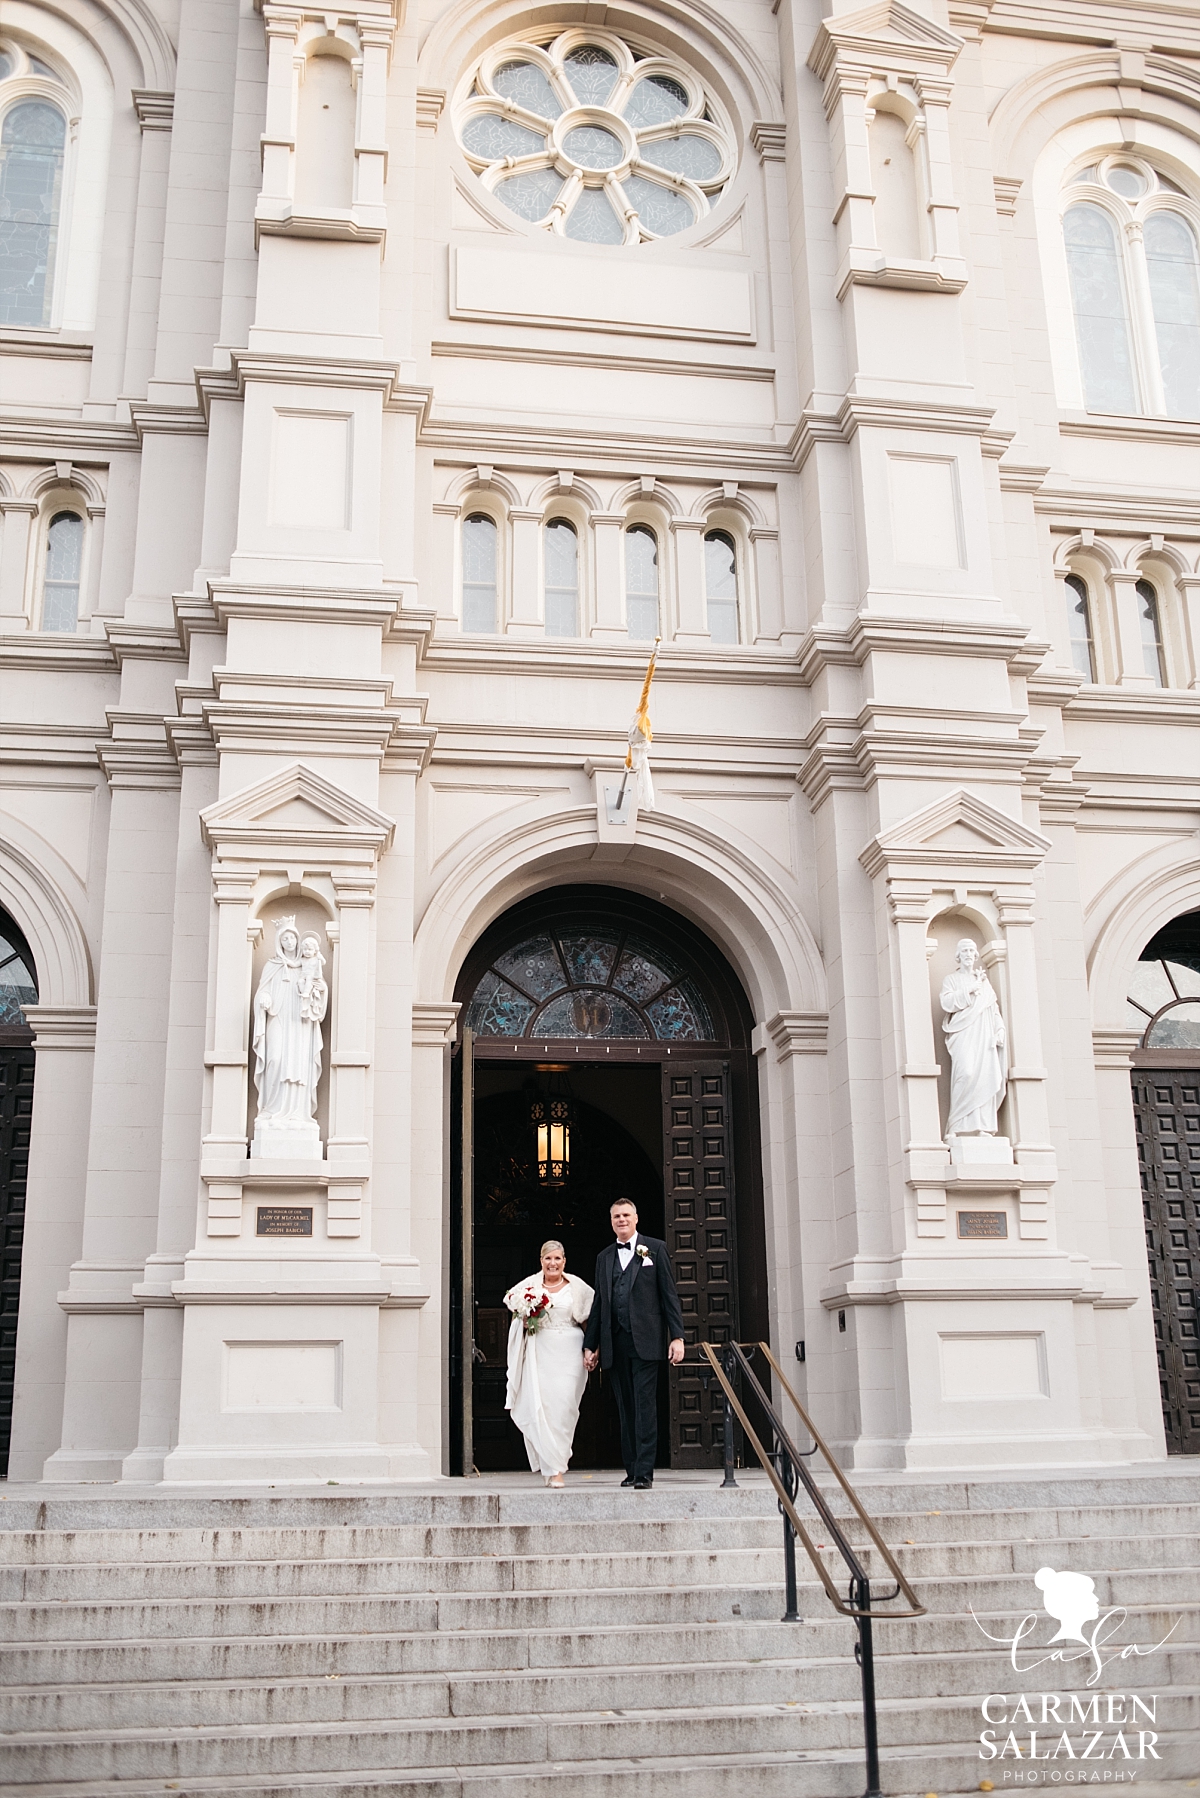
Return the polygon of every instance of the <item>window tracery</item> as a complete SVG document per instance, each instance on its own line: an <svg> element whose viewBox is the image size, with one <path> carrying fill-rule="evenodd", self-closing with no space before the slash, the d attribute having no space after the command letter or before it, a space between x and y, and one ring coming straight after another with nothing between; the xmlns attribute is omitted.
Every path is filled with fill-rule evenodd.
<svg viewBox="0 0 1200 1798"><path fill-rule="evenodd" d="M1148 161L1123 155L1102 158L1075 172L1064 189L1063 231L1085 405L1089 411L1200 418L1200 205Z"/></svg>
<svg viewBox="0 0 1200 1798"><path fill-rule="evenodd" d="M552 37L512 39L488 52L478 65L458 117L458 141L485 188L517 216L552 233L582 242L630 245L678 234L708 214L735 170L733 139L718 103L692 69L606 31L571 28Z"/></svg>
<svg viewBox="0 0 1200 1798"><path fill-rule="evenodd" d="M466 1021L478 1037L586 1038L704 1042L718 1040L714 1024L700 990L665 948L634 931L613 930L583 934L542 931L496 957L479 981L468 1006Z"/></svg>

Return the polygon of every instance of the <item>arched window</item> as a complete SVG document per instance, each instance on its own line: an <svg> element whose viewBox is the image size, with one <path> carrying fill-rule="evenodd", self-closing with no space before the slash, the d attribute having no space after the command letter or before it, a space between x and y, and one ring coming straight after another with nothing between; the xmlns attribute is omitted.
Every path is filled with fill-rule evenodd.
<svg viewBox="0 0 1200 1798"><path fill-rule="evenodd" d="M659 584L657 540L653 531L643 524L628 528L625 537L626 604L628 634L631 641L653 641L659 634Z"/></svg>
<svg viewBox="0 0 1200 1798"><path fill-rule="evenodd" d="M713 643L724 645L738 644L739 638L737 557L733 538L725 531L715 530L706 533L704 540L705 587L708 628Z"/></svg>
<svg viewBox="0 0 1200 1798"><path fill-rule="evenodd" d="M494 633L497 628L497 525L489 515L476 513L468 517L462 526L462 625L465 632Z"/></svg>
<svg viewBox="0 0 1200 1798"><path fill-rule="evenodd" d="M1192 1052L1200 1050L1200 913L1193 912L1174 918L1144 947L1129 988L1127 1022L1143 1031L1142 1048Z"/></svg>
<svg viewBox="0 0 1200 1798"><path fill-rule="evenodd" d="M1076 173L1069 185L1063 228L1085 405L1088 411L1155 414L1200 419L1200 210L1173 181L1141 159L1110 156Z"/></svg>
<svg viewBox="0 0 1200 1798"><path fill-rule="evenodd" d="M1092 683L1097 679L1089 597L1086 584L1079 575L1068 574L1065 581L1067 600L1070 644L1073 666Z"/></svg>
<svg viewBox="0 0 1200 1798"><path fill-rule="evenodd" d="M869 141L872 182L875 189L874 213L877 245L889 258L917 260L923 255L919 226L917 169L913 153L907 141L907 129L902 118L887 110L876 110L869 126Z"/></svg>
<svg viewBox="0 0 1200 1798"><path fill-rule="evenodd" d="M47 532L42 607L42 630L56 632L74 632L78 623L84 527L83 519L73 511L59 511L52 516Z"/></svg>
<svg viewBox="0 0 1200 1798"><path fill-rule="evenodd" d="M1200 418L1200 285L1197 274L1197 244L1193 228L1176 212L1156 211L1145 218L1144 243L1166 411L1169 415Z"/></svg>
<svg viewBox="0 0 1200 1798"><path fill-rule="evenodd" d="M38 997L36 973L32 956L24 939L4 913L0 912L0 1027L25 1026L23 1006L36 1004Z"/></svg>
<svg viewBox="0 0 1200 1798"><path fill-rule="evenodd" d="M5 114L0 130L0 324L42 328L50 323L61 197L66 122L58 108L42 100L31 99L18 102Z"/></svg>
<svg viewBox="0 0 1200 1798"><path fill-rule="evenodd" d="M579 635L579 595L578 540L575 527L568 521L562 518L549 521L544 529L545 630L548 637L571 638Z"/></svg>
<svg viewBox="0 0 1200 1798"><path fill-rule="evenodd" d="M1151 583L1144 579L1137 582L1136 590L1145 673L1152 679L1156 687L1163 688L1166 684L1158 595Z"/></svg>

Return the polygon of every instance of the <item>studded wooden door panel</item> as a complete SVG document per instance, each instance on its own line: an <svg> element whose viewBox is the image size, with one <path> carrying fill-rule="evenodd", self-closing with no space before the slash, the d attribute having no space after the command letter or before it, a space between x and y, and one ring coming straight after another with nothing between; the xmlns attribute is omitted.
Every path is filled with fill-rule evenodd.
<svg viewBox="0 0 1200 1798"><path fill-rule="evenodd" d="M30 1137L35 1057L31 1046L0 1045L0 1475L7 1471L14 1391L15 1359L27 1169Z"/></svg>
<svg viewBox="0 0 1200 1798"><path fill-rule="evenodd" d="M665 1196L666 1234L683 1312L686 1350L684 1366L671 1373L671 1465L686 1468L720 1465L723 1453L723 1407L715 1381L706 1390L700 1371L699 1341L724 1342L737 1332L733 1191L733 1159L729 1109L729 1066L721 1061L677 1063L672 1059L663 1066Z"/></svg>
<svg viewBox="0 0 1200 1798"><path fill-rule="evenodd" d="M1135 1069L1132 1077L1153 1310L1167 1444L1170 1453L1200 1453L1200 1210L1200 1070Z"/></svg>

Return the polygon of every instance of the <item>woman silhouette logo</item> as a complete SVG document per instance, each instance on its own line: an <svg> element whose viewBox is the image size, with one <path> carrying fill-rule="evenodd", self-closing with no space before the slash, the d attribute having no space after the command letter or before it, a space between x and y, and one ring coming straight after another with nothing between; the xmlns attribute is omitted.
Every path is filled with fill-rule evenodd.
<svg viewBox="0 0 1200 1798"><path fill-rule="evenodd" d="M1044 1595L1045 1612L1060 1625L1058 1632L1050 1641L1076 1641L1088 1645L1081 1629L1084 1623L1095 1621L1101 1613L1095 1590L1095 1581L1089 1576L1067 1571L1059 1572L1044 1566L1034 1577L1034 1583Z"/></svg>

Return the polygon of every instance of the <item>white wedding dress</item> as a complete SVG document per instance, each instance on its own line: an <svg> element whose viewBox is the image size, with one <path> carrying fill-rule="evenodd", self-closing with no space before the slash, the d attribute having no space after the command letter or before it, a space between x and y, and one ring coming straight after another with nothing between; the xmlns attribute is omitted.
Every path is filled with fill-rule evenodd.
<svg viewBox="0 0 1200 1798"><path fill-rule="evenodd" d="M583 1330L595 1296L592 1288L576 1276L567 1276L567 1284L550 1295L550 1307L533 1335L526 1334L521 1319L514 1316L508 1340L508 1380L506 1407L524 1436L531 1469L546 1476L565 1473L570 1459L581 1400L588 1376L583 1361ZM525 1291L543 1292L541 1272L513 1286L503 1301L511 1309Z"/></svg>

